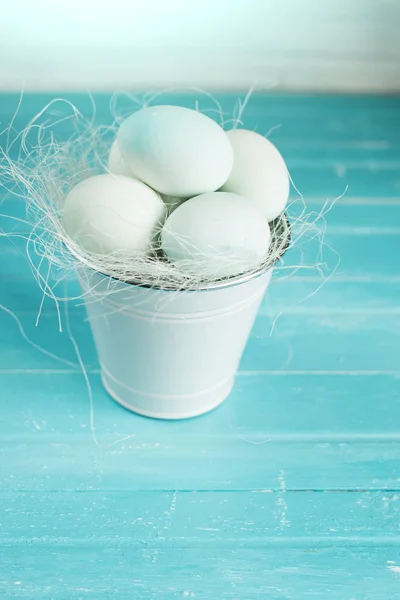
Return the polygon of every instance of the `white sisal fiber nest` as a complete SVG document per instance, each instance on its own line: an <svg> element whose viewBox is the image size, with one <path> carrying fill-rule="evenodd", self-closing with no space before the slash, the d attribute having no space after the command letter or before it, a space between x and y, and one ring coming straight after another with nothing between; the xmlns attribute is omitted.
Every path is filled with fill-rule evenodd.
<svg viewBox="0 0 400 600"><path fill-rule="evenodd" d="M179 269L159 251L152 256L140 257L122 253L99 255L87 251L70 239L63 228L62 217L63 200L71 188L85 178L101 173L106 173L109 150L121 121L126 115L117 114L118 96L114 96L109 107L114 122L109 126L95 125L95 105L91 118L83 117L72 103L62 99L54 100L45 107L19 132L14 132L14 122L7 126L1 135L0 184L5 187L13 194L26 199L26 221L31 229L28 235L4 230L3 235L24 235L27 240L28 258L35 254L39 257L39 264L30 258L36 278L44 294L56 297L49 273L56 272L59 280L75 271L89 267L115 280L164 289L181 290L196 290L212 286L216 282ZM300 193L297 199L288 204L286 214L271 224L272 240L268 256L264 263L243 275L251 277L275 264L278 271L287 268L279 262L291 240L291 244L300 248L304 243L317 237L322 247L325 228L324 216L333 204L327 202L319 213L308 212ZM239 125L249 94L243 102L238 102L234 115L224 115L219 104L215 101L215 114L208 114L227 130ZM131 97L131 113L142 107L157 103L157 93L139 98ZM68 138L57 136L57 128L62 121L69 121L71 133ZM291 272L300 268L324 269L322 261L312 265L299 264L289 268ZM55 108L61 108L64 115L61 119L53 114ZM243 274L238 265L238 276Z"/></svg>

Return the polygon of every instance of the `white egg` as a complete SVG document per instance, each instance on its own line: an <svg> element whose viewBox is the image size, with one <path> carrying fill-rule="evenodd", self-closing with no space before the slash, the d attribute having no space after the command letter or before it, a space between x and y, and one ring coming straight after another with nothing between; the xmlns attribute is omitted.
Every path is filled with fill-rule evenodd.
<svg viewBox="0 0 400 600"><path fill-rule="evenodd" d="M158 194L143 183L133 178L117 175L104 174L88 178L80 183L69 192L65 199L63 210L63 221L66 232L74 241L84 247L88 251L99 254L119 253L142 254L150 250L164 218L166 210L165 206Z"/></svg>
<svg viewBox="0 0 400 600"><path fill-rule="evenodd" d="M194 275L215 279L237 275L258 266L267 255L271 238L269 226L261 210L247 199L233 193L216 192L205 194L189 199L177 208L167 219L161 233L162 247L166 255L183 270Z"/></svg>
<svg viewBox="0 0 400 600"><path fill-rule="evenodd" d="M234 164L229 177L220 190L235 193L242 195L252 200L260 207L268 221L272 221L282 213L287 203L290 189L290 183L287 168L281 155L274 145L262 136L252 131L238 129L226 132L232 145L234 153Z"/></svg>
<svg viewBox="0 0 400 600"><path fill-rule="evenodd" d="M162 105L142 109L131 115L121 124L117 137L119 148L123 159L132 174L162 194L184 198L191 197L201 193L215 191L224 184L230 173L233 163L233 150L226 134L218 124L200 112L182 107Z"/></svg>
<svg viewBox="0 0 400 600"><path fill-rule="evenodd" d="M108 169L112 174L119 175L132 176L132 175L126 164L125 164L123 160L116 140L114 140L110 150L108 161Z"/></svg>

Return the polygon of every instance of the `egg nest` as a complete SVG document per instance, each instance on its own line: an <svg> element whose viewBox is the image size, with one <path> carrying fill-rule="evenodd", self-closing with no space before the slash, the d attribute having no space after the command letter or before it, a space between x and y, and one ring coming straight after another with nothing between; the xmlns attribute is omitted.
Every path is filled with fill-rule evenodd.
<svg viewBox="0 0 400 600"><path fill-rule="evenodd" d="M110 147L120 124L127 114L118 114L114 97L109 108L113 118L112 126L95 125L95 112L91 118L84 118L70 101L61 99L52 101L19 132L14 131L13 123L1 134L0 183L9 193L26 201L26 216L22 219L8 215L1 215L7 222L0 235L25 237L28 259L38 283L44 293L56 300L59 283L74 273L91 269L110 277L110 281L117 280L142 286L176 290L193 290L232 284L257 275L273 267L293 273L302 268L315 269L322 273L325 267L319 252L315 262L305 264L301 261L286 267L281 260L290 243L299 249L298 256L303 257L304 242L318 238L320 251L324 245L325 215L334 203L326 202L318 213L307 210L301 193L288 204L286 213L271 223L271 243L267 258L251 270L236 276L216 281L185 272L168 260L160 249L151 256L134 256L123 253L100 255L89 252L69 238L64 229L61 216L63 201L69 191L85 178L107 172L107 163ZM245 103L239 101L235 116L224 115L219 104L215 101L219 124L228 129L240 124ZM129 113L148 105L160 103L157 94L140 98L133 97ZM59 125L67 120L72 125L69 137L57 135ZM23 224L22 228L14 225L19 221ZM29 233L19 233L24 227ZM61 105L62 110L53 110Z"/></svg>

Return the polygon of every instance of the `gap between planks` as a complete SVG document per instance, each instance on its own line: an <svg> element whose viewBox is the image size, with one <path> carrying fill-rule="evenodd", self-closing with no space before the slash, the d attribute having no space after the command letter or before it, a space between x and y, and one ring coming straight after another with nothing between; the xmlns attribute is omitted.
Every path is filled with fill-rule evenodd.
<svg viewBox="0 0 400 600"><path fill-rule="evenodd" d="M377 375L400 377L400 370L313 370L239 370L236 375L245 377L254 376L286 376L299 375L312 376L316 375L325 376L379 376ZM76 369L23 369L19 368L11 369L0 369L0 374L41 374L39 375L48 374L54 375L59 374L82 374L81 370L77 365ZM85 370L88 374L95 375L101 374L100 368L89 368Z"/></svg>
<svg viewBox="0 0 400 600"><path fill-rule="evenodd" d="M258 494L276 494L278 495L287 493L294 494L361 494L376 495L388 493L399 494L399 488L319 488L285 488L283 491L281 487L275 488L253 488L249 489L243 488L211 488L207 489L201 488L142 488L120 488L101 488L91 489L87 488L77 489L66 488L42 489L16 488L14 489L0 490L0 497L17 494L22 495L42 495L58 494L62 495L69 494L88 494L92 495L101 494L113 494L118 495L135 493L144 495L153 494L163 495L168 494L191 494L195 495L200 494L241 494L245 495Z"/></svg>

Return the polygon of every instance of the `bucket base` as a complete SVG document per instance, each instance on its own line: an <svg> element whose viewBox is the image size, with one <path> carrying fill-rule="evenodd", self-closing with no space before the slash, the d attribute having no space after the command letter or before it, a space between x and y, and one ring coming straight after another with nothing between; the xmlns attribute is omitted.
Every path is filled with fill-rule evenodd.
<svg viewBox="0 0 400 600"><path fill-rule="evenodd" d="M234 378L232 377L213 388L200 393L189 395L165 396L154 394L146 394L128 387L118 382L103 368L101 378L105 389L114 400L125 408L143 416L157 419L170 420L176 420L196 417L206 413L214 409L218 406L225 400L232 390L234 382Z"/></svg>

